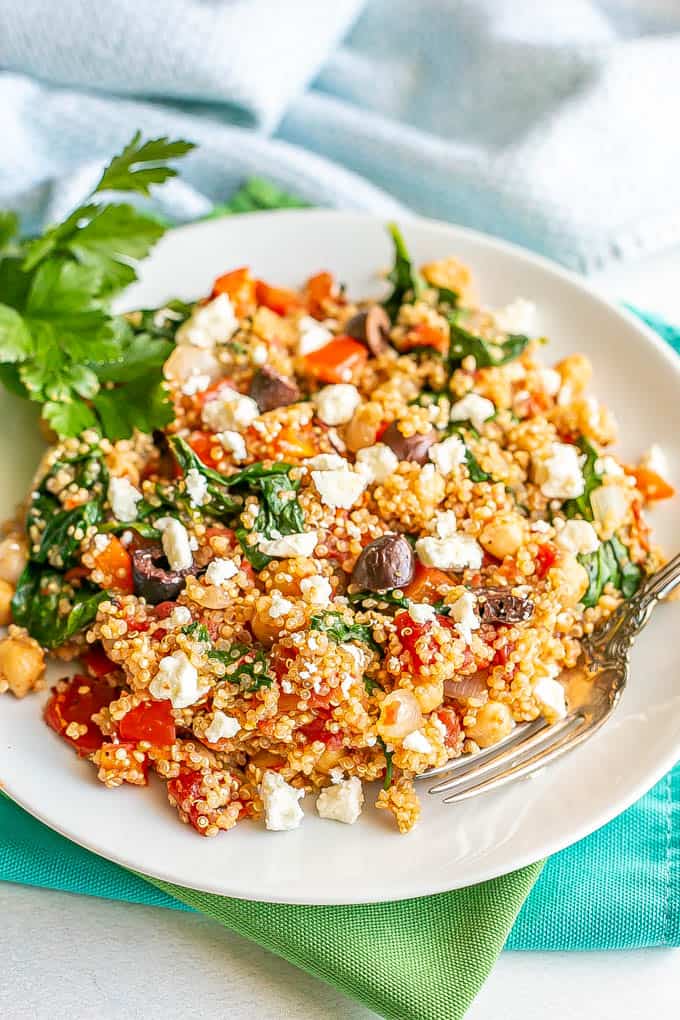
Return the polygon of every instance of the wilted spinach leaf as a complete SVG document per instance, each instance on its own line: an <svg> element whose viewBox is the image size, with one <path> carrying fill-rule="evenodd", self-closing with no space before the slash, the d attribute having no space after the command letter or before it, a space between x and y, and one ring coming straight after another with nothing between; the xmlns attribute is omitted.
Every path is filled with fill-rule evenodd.
<svg viewBox="0 0 680 1020"><path fill-rule="evenodd" d="M522 354L529 342L529 337L522 334L508 334L505 341L494 343L470 332L458 324L456 315L448 315L450 330L449 364L452 369L458 368L465 357L470 356L474 357L478 368L492 367L504 365L514 360Z"/></svg>
<svg viewBox="0 0 680 1020"><path fill-rule="evenodd" d="M347 623L340 612L328 612L323 614L312 617L310 623L311 629L326 633L333 640L338 643L357 641L364 643L377 652L381 651L380 645L374 640L371 627L365 624Z"/></svg>
<svg viewBox="0 0 680 1020"><path fill-rule="evenodd" d="M226 678L229 682L243 685L245 690L251 692L258 690L263 687L270 687L274 680L268 671L268 664L266 654L262 648L236 643L227 650L221 650L213 649L208 652L208 657L219 661L228 667L237 667L228 673Z"/></svg>
<svg viewBox="0 0 680 1020"><path fill-rule="evenodd" d="M592 553L579 555L578 559L586 570L589 580L589 586L581 601L586 608L596 606L605 587L610 582L625 598L629 598L638 590L642 577L642 569L631 561L627 547L615 534L609 541L602 542L596 551Z"/></svg>
<svg viewBox="0 0 680 1020"><path fill-rule="evenodd" d="M393 323L396 319L400 308L408 294L413 301L418 299L426 288L426 284L419 272L414 268L403 237L397 225L393 223L387 226L394 243L395 253L394 265L387 278L393 285L392 293L382 304Z"/></svg>
<svg viewBox="0 0 680 1020"><path fill-rule="evenodd" d="M12 616L15 623L23 627L45 648L56 648L94 621L100 603L110 598L109 594L82 580L77 587L65 581L62 574L55 570L45 569L34 563L29 563L20 576L12 603ZM60 612L63 599L71 606L68 613Z"/></svg>

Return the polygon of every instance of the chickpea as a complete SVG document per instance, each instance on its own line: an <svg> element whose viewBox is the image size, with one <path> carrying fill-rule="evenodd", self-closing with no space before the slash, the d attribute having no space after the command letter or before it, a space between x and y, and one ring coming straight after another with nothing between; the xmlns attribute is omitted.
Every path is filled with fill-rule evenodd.
<svg viewBox="0 0 680 1020"><path fill-rule="evenodd" d="M350 452L356 452L361 449L372 445L376 442L377 428L378 422L373 421L367 414L365 408L360 407L346 426L344 433L344 440Z"/></svg>
<svg viewBox="0 0 680 1020"><path fill-rule="evenodd" d="M480 544L491 555L501 560L508 556L514 556L523 543L524 535L524 525L518 515L509 513L495 518L487 523L480 534Z"/></svg>
<svg viewBox="0 0 680 1020"><path fill-rule="evenodd" d="M14 588L6 581L0 579L0 626L7 626L11 621L11 602L14 592Z"/></svg>
<svg viewBox="0 0 680 1020"><path fill-rule="evenodd" d="M300 629L305 623L305 615L303 610L294 608L292 604L283 599L279 592L273 596L267 595L258 598L251 624L252 631L257 640L268 647L274 643L284 629L291 630Z"/></svg>
<svg viewBox="0 0 680 1020"><path fill-rule="evenodd" d="M378 720L377 727L380 736L386 741L401 741L410 733L420 728L423 722L423 717L418 701L412 692L400 689L389 693L382 702L380 716Z"/></svg>
<svg viewBox="0 0 680 1020"><path fill-rule="evenodd" d="M476 723L466 728L466 736L473 740L482 748L490 746L498 742L510 733L515 724L509 707L504 702L490 701L478 709Z"/></svg>
<svg viewBox="0 0 680 1020"><path fill-rule="evenodd" d="M0 542L0 579L15 586L27 562L27 546L25 538L17 533L11 533Z"/></svg>
<svg viewBox="0 0 680 1020"><path fill-rule="evenodd" d="M421 267L421 272L427 282L432 286L454 290L464 302L472 288L472 280L470 270L453 256L426 264Z"/></svg>
<svg viewBox="0 0 680 1020"><path fill-rule="evenodd" d="M574 395L581 394L586 388L592 379L592 364L584 354L577 353L568 356L555 366L561 377L563 385L569 385Z"/></svg>
<svg viewBox="0 0 680 1020"><path fill-rule="evenodd" d="M0 678L5 680L9 688L16 697L22 698L34 688L42 675L45 667L43 651L37 642L22 628L11 626L7 638L0 642Z"/></svg>
<svg viewBox="0 0 680 1020"><path fill-rule="evenodd" d="M440 680L419 684L414 689L414 693L422 713L426 714L438 708L443 703L444 689L444 681Z"/></svg>
<svg viewBox="0 0 680 1020"><path fill-rule="evenodd" d="M565 553L549 571L548 577L553 589L557 592L562 605L566 608L571 608L578 604L588 588L589 582L588 575L585 569L572 553Z"/></svg>

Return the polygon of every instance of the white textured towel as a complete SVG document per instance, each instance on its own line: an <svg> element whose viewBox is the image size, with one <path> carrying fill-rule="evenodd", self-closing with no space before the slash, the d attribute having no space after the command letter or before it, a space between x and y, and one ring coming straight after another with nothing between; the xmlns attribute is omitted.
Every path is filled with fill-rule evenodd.
<svg viewBox="0 0 680 1020"><path fill-rule="evenodd" d="M386 0L191 0L153 2L74 0L0 0L0 173L0 204L20 205L30 227L61 212L80 196L95 169L82 164L103 158L140 127L144 132L182 134L202 144L183 166L184 181L165 191L165 210L186 219L225 197L243 175L260 172L311 201L386 212L396 209L381 188L417 211L468 224L518 241L580 269L592 269L612 258L641 254L680 241L680 134L676 128L680 89L680 4L675 0ZM297 149L262 137L271 131ZM363 175L377 187L368 186L345 168Z"/></svg>

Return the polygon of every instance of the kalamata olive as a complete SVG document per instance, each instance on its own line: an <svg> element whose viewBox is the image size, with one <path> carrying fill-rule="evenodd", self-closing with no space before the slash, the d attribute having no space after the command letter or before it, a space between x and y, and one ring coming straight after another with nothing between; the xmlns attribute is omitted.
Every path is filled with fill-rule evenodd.
<svg viewBox="0 0 680 1020"><path fill-rule="evenodd" d="M381 305L373 305L366 310L358 313L348 320L344 327L344 333L365 344L371 353L376 356L383 352L389 345L390 319Z"/></svg>
<svg viewBox="0 0 680 1020"><path fill-rule="evenodd" d="M293 380L280 376L265 364L253 377L250 387L249 395L257 404L260 411L265 412L279 407L286 406L298 400L300 395L297 384Z"/></svg>
<svg viewBox="0 0 680 1020"><path fill-rule="evenodd" d="M404 436L398 427L398 423L394 422L387 427L381 437L381 441L391 448L400 461L411 461L424 465L428 460L428 449L437 441L437 432L433 430L427 434L417 433L408 437Z"/></svg>
<svg viewBox="0 0 680 1020"><path fill-rule="evenodd" d="M193 573L193 569L178 571L170 570L162 550L159 546L135 549L132 555L132 568L134 592L137 596L142 597L151 605L156 605L161 602L175 600L184 588L187 574Z"/></svg>
<svg viewBox="0 0 680 1020"><path fill-rule="evenodd" d="M355 564L352 574L352 583L365 590L379 592L403 587L413 579L415 568L415 557L412 547L404 536L391 534L382 536L369 543L362 551Z"/></svg>
<svg viewBox="0 0 680 1020"><path fill-rule="evenodd" d="M534 610L534 603L526 598L513 595L508 589L497 587L487 587L474 590L477 597L477 610L481 621L485 623L494 623L511 624L524 622L530 619Z"/></svg>

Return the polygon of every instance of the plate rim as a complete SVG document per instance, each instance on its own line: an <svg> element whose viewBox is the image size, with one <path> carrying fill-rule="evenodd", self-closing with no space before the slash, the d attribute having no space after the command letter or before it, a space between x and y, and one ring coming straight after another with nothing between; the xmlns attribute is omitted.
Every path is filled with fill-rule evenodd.
<svg viewBox="0 0 680 1020"><path fill-rule="evenodd" d="M479 857L475 862L474 877L457 882L455 868L445 882L441 875L428 881L427 870L414 874L409 890L402 895L377 890L370 900L352 896L349 888L334 895L332 886L325 897L302 898L298 895L268 895L265 900L254 893L244 893L242 889L230 889L228 880L218 888L197 878L187 883L167 868L159 867L141 872L132 860L123 855L109 853L84 839L76 838L65 828L46 818L40 810L12 791L12 782L10 778L3 783L3 792L30 815L74 844L139 875L197 891L249 901L298 905L345 905L403 901L462 888L511 873ZM408 214L395 218L407 233L410 224L450 236L454 245L456 237L466 239L483 249L500 252L516 260L532 265L590 298L599 307L623 321L648 345L652 345L680 382L680 359L653 330L625 307L609 299L592 282L546 257L531 251L520 245L471 228L440 220ZM532 851L518 852L511 870L519 870L572 845L601 828L628 808L652 788L680 759L680 732L676 745L623 794L618 795L609 806L569 830L569 835L552 838L547 834ZM384 228L386 221L384 217L366 212L311 208L263 211L201 221L172 228L167 235L222 231L228 229L234 218L239 224L255 219L259 221L289 219L359 221ZM114 307L125 308L125 294L117 299Z"/></svg>

